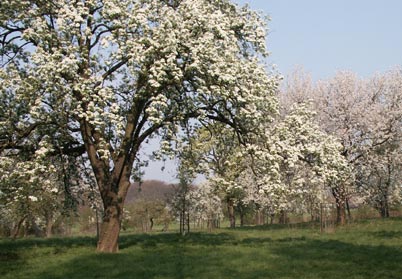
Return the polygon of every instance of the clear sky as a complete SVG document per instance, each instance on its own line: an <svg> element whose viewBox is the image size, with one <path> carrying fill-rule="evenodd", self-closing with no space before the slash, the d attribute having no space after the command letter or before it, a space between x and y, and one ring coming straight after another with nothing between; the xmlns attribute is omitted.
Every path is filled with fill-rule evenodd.
<svg viewBox="0 0 402 279"><path fill-rule="evenodd" d="M297 66L301 66L313 75L314 79L330 78L337 70L350 70L365 78L377 72L382 72L402 64L402 0L396 0L245 0L234 0L241 5L248 3L253 10L259 10L271 17L269 24L269 34L267 38L268 49L272 53L269 62L276 65L281 73L285 75L290 72Z"/></svg>
<svg viewBox="0 0 402 279"><path fill-rule="evenodd" d="M233 0L238 4L243 5L248 3L253 10L258 10L270 16L269 33L267 40L268 49L271 53L268 63L277 65L277 69L285 76L298 66L302 66L307 71L311 73L314 79L322 79L330 77L340 70L350 70L363 77L368 77L377 72L383 72L397 66L402 66L402 0L283 0ZM145 171L145 179L157 179L174 183L175 167L172 162L162 163L153 162ZM163 173L160 169L163 165L167 168Z"/></svg>

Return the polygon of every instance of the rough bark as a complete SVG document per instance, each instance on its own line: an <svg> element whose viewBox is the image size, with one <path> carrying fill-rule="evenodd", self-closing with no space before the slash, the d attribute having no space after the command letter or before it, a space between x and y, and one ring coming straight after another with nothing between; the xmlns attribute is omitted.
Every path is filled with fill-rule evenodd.
<svg viewBox="0 0 402 279"><path fill-rule="evenodd" d="M97 252L114 253L119 251L118 243L119 233L120 233L123 216L123 208L125 199L130 185L128 176L124 175L123 179L120 180L118 184L112 183L111 186L107 187L107 184L101 184L103 187L101 192L104 208L104 214L102 220L97 247Z"/></svg>
<svg viewBox="0 0 402 279"><path fill-rule="evenodd" d="M97 246L97 250L100 252L113 253L118 252L119 249L118 244L118 239L121 227L121 219L122 205L115 204L109 206L105 208L105 213L103 217L100 232L99 238Z"/></svg>
<svg viewBox="0 0 402 279"><path fill-rule="evenodd" d="M111 166L111 161L107 159L102 159L98 153L97 146L102 138L101 133L92 127L90 123L83 119L80 120L80 128L86 151L94 173L101 196L104 209L103 217L98 240L97 251L102 252L114 253L118 251L118 238L120 233L124 202L130 185L130 177L133 164L140 145L154 130L149 129L140 136L138 134L134 135L134 131L136 128L136 122L133 111L133 115L129 115L124 138L119 152L113 154L113 169ZM77 92L77 99L83 98ZM85 102L82 109L87 110Z"/></svg>

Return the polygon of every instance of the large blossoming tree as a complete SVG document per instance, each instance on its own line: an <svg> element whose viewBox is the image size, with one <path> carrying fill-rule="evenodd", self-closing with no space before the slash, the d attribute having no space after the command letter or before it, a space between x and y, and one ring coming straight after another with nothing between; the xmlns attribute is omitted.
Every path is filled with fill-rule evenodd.
<svg viewBox="0 0 402 279"><path fill-rule="evenodd" d="M187 129L220 121L235 130L238 135L244 134L252 126L260 121L261 111L275 110L276 102L272 95L277 85L277 79L268 77L260 59L267 54L265 47L265 22L257 13L238 7L227 0L61 0L45 1L3 0L0 5L0 41L1 45L0 92L10 103L23 105L23 109L6 109L1 118L1 156L17 156L27 142L24 138L35 135L38 129L52 139L42 145L42 153L83 151L94 173L104 206L104 215L97 249L104 252L116 252L124 202L141 146L150 137L158 135L168 142L179 138L182 134L180 127L187 122ZM41 142L41 136L35 140Z"/></svg>

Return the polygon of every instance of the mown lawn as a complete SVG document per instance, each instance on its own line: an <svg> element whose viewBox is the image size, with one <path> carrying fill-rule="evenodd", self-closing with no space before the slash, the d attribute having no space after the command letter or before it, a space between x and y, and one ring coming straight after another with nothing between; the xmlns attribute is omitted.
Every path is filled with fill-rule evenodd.
<svg viewBox="0 0 402 279"><path fill-rule="evenodd" d="M0 240L0 279L35 278L206 278L210 279L221 278L349 278L393 278L398 279L402 278L402 218L393 218L388 220L369 220L339 228L334 232L321 234L317 228L312 229L310 225L253 227L241 228L233 230L225 229L218 230L213 233L193 233L185 237L170 233L143 235L122 235L120 242L120 251L117 255L95 253L95 239L89 237L38 239Z"/></svg>

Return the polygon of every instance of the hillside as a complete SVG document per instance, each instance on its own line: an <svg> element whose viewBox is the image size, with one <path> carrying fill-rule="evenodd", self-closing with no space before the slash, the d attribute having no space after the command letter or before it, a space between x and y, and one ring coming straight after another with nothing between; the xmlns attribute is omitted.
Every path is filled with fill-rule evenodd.
<svg viewBox="0 0 402 279"><path fill-rule="evenodd" d="M141 185L141 186L137 183L132 184L127 195L126 204L133 202L140 199L151 200L166 200L167 196L171 195L174 190L172 184L168 184L162 181L156 180L145 180Z"/></svg>

